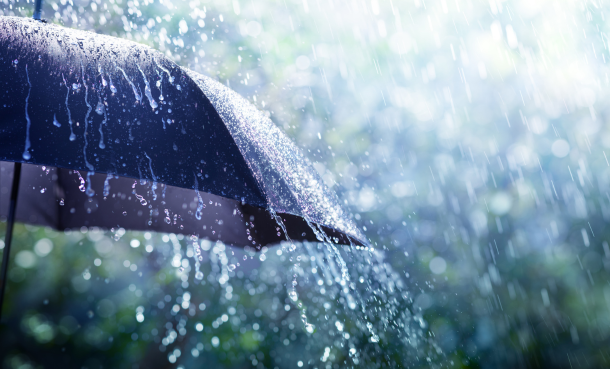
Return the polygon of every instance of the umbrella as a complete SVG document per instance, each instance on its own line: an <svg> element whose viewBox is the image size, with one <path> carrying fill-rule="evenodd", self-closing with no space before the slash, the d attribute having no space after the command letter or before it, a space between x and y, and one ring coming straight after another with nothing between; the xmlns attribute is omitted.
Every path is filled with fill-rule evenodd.
<svg viewBox="0 0 610 369"><path fill-rule="evenodd" d="M124 228L189 234L253 249L285 240L306 240L365 245L367 240L342 209L335 194L330 190L300 151L269 119L246 100L214 80L178 66L159 52L133 42L16 17L0 17L0 94L3 102L0 113L0 215L9 217L4 258L8 262L11 228L14 220L62 229L80 227Z"/></svg>

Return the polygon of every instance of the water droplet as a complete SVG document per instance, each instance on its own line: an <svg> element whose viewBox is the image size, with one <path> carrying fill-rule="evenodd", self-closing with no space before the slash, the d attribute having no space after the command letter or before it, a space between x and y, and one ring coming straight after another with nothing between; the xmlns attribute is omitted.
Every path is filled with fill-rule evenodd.
<svg viewBox="0 0 610 369"><path fill-rule="evenodd" d="M100 100L97 105L95 110L97 114L102 115L104 112L104 106Z"/></svg>
<svg viewBox="0 0 610 369"><path fill-rule="evenodd" d="M79 189L81 192L85 192L86 191L85 182L84 178L81 176L80 172L76 171L74 172L77 173L80 182Z"/></svg>
<svg viewBox="0 0 610 369"><path fill-rule="evenodd" d="M307 323L306 322L305 327L306 331L310 334L312 334L315 330L315 326L313 324Z"/></svg>
<svg viewBox="0 0 610 369"><path fill-rule="evenodd" d="M146 198L145 200L142 195L140 195L136 194L137 199L140 201L141 205L146 206L144 205L148 205L147 204Z"/></svg>
<svg viewBox="0 0 610 369"><path fill-rule="evenodd" d="M111 174L107 174L107 176L104 182L103 192L103 196L106 197L109 195L110 186L109 184L109 180L114 176Z"/></svg>

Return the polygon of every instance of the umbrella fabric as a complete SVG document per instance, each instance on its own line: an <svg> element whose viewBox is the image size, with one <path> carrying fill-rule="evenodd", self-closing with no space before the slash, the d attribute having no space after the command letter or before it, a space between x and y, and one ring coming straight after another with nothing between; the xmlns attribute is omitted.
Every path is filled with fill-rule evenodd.
<svg viewBox="0 0 610 369"><path fill-rule="evenodd" d="M0 106L0 161L35 164L25 166L18 204L17 220L53 226L60 229L84 226L119 227L195 234L242 246L259 246L285 239L308 240L320 239L326 233L339 243L366 243L366 239L343 211L335 195L325 187L321 178L300 152L273 123L248 102L215 81L178 66L161 54L145 46L115 38L14 17L1 17L0 24L0 94L4 105ZM5 212L11 166L3 162L0 197L0 216Z"/></svg>
<svg viewBox="0 0 610 369"><path fill-rule="evenodd" d="M264 209L201 191L198 197L194 190L159 184L157 191L159 198L165 192L165 203L155 207L156 201L149 202L143 195L151 194L152 183L128 178L95 174L90 177L91 187L96 194L90 197L84 192L85 180L79 172L66 169L25 164L22 168L16 217L17 221L51 227L62 230L86 227L97 227L117 230L121 228L146 231L193 234L212 240L219 240L231 245L256 247L277 243L286 239L278 225ZM300 217L290 214L280 214L290 239L301 240L316 240L316 234ZM10 187L12 182L13 163L0 162L0 217L6 217L8 213ZM344 234L323 226L324 233L344 243L349 243ZM202 211L202 220L194 216L199 205L200 195L205 207ZM104 190L105 184L108 188L106 197Z"/></svg>

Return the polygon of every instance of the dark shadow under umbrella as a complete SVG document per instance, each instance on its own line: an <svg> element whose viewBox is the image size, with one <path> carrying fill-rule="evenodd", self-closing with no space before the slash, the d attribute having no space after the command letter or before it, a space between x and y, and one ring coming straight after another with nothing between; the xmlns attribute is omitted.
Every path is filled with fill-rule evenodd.
<svg viewBox="0 0 610 369"><path fill-rule="evenodd" d="M256 250L283 240L320 241L343 244L367 244L366 239L342 209L336 197L298 149L269 119L244 99L216 81L180 67L159 53L145 46L119 39L22 18L0 17L0 94L4 104L0 109L0 216L8 217L0 300L3 295L13 223L17 221L54 227L59 230L78 227L122 228L188 234Z"/></svg>

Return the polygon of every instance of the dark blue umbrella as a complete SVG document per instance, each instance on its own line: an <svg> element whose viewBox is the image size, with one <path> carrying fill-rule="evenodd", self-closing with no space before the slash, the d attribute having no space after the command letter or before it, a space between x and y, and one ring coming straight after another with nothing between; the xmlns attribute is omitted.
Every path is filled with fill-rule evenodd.
<svg viewBox="0 0 610 369"><path fill-rule="evenodd" d="M190 234L254 249L284 240L315 240L345 244L367 244L366 239L342 209L334 193L328 190L315 170L293 143L263 114L244 99L214 80L180 67L155 50L132 42L93 33L69 29L24 18L0 17L0 141L0 208L0 214L9 217L4 257L7 261L13 220L51 226L58 229L81 227L121 228Z"/></svg>

